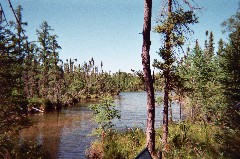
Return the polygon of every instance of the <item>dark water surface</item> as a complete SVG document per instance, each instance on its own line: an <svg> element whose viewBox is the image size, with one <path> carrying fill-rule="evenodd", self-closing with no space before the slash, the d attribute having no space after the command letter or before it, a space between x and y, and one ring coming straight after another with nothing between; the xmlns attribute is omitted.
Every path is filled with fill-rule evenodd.
<svg viewBox="0 0 240 159"><path fill-rule="evenodd" d="M22 130L21 137L28 140L35 140L40 143L51 152L52 158L71 159L82 159L86 158L85 153L86 148L90 146L90 142L93 140L93 137L88 136L96 125L92 121L93 113L85 106L92 103L81 103L71 108L63 109L59 112L53 112L45 114L41 114L33 115L31 117L35 123L32 127ZM121 112L121 120L117 121L116 119L114 122L118 129L124 129L127 127L140 127L145 129L146 121L146 92L122 92L115 100L115 104ZM156 127L159 127L161 125L162 117L162 107L158 106L156 108ZM173 119L178 120L178 116L179 108L177 104L173 104ZM161 93L157 93L157 96L161 96Z"/></svg>

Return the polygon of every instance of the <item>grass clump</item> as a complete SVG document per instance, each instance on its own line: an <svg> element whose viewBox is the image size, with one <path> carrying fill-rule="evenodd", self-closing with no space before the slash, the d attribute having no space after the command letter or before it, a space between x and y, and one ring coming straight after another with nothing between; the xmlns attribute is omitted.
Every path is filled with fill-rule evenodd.
<svg viewBox="0 0 240 159"><path fill-rule="evenodd" d="M97 140L92 143L91 148L87 150L87 155L89 158L96 159L107 159L111 158L116 159L120 159L135 158L140 151L144 148L145 142L145 134L143 130L139 128L129 128L128 130L122 131L110 130L104 134L101 140Z"/></svg>

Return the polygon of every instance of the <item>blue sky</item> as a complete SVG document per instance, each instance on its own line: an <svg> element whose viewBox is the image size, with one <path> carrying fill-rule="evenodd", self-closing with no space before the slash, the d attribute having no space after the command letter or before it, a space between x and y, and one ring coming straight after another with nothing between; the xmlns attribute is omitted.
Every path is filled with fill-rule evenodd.
<svg viewBox="0 0 240 159"><path fill-rule="evenodd" d="M104 70L115 72L120 69L129 73L131 69L142 70L141 57L142 35L138 33L142 32L143 20L143 0L11 0L13 5L13 6L22 5L23 9L23 19L28 22L28 26L26 28L28 37L33 41L37 39L36 34L36 29L38 29L42 21L47 21L54 30L54 34L59 35L58 42L62 48L60 51L60 58L64 59L71 58L77 58L80 64L91 59L93 57L96 63L100 65L100 62L103 61ZM235 14L239 5L239 0L195 0L196 4L204 8L196 12L199 17L199 23L195 25L191 28L195 31L194 35L190 36L190 43L198 39L200 43L203 43L205 39L205 30L213 31L215 38L215 44L221 37L226 39L226 35L222 35L220 24L232 15ZM158 58L157 52L161 42L159 35L155 33L151 33L151 39L152 43L151 48L151 59ZM153 7L152 26L155 26L159 11L161 7L162 0L153 0ZM7 18L7 20L13 20L13 16L6 0L0 0Z"/></svg>

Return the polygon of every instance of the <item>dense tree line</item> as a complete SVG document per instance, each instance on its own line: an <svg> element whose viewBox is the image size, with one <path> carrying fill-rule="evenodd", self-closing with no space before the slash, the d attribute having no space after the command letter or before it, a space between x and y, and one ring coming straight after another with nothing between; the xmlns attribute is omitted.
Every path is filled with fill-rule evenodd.
<svg viewBox="0 0 240 159"><path fill-rule="evenodd" d="M115 73L107 72L103 70L103 62L98 66L93 58L82 64L77 64L77 59L69 59L64 62L59 58L59 52L61 48L57 41L58 36L54 34L51 26L45 20L36 31L37 38L36 41L29 41L25 28L28 22L24 22L22 15L23 8L19 6L13 11L16 21L7 22L6 19L1 18L0 24L0 85L1 89L0 98L0 116L1 120L0 125L0 154L1 158L11 157L19 155L21 146L17 148L15 147L18 142L16 134L22 129L32 124L26 115L30 110L51 109L59 108L77 103L81 100L100 97L104 95L115 95L122 91L140 91L145 89L142 80L142 73L134 71L130 73L119 71ZM16 152L11 151L15 148ZM3 13L1 9L1 17ZM41 152L39 148L37 151ZM30 154L32 152L25 152Z"/></svg>
<svg viewBox="0 0 240 159"><path fill-rule="evenodd" d="M23 128L29 126L31 123L27 116L27 98L24 93L24 85L23 76L25 67L24 66L24 62L26 54L26 48L24 44L26 37L22 28L18 23L11 22L9 27L2 23L0 25L0 85L1 89L0 98L0 116L1 120L0 125L0 158L15 158L19 153L20 147L22 147L15 142L17 132ZM16 12L19 17L20 22L22 23L21 19L20 14L22 8L18 6ZM11 31L14 30L15 32Z"/></svg>
<svg viewBox="0 0 240 159"><path fill-rule="evenodd" d="M130 73L119 71L115 73L107 72L103 70L103 63L101 62L100 66L96 65L94 58L90 59L89 61L82 64L77 64L77 59L67 59L64 63L59 57L59 52L61 48L57 41L58 36L54 34L51 26L45 21L40 26L36 31L37 39L36 41L28 42L28 37L26 36L24 28L28 23L22 21L22 9L20 6L15 10L19 22L11 22L10 26L3 22L1 24L2 37L1 41L3 45L2 49L4 52L3 46L12 43L17 51L20 55L11 53L7 55L19 58L21 69L17 67L12 68L13 72L15 71L20 74L18 75L19 79L22 83L21 87L23 87L22 94L28 103L29 107L39 107L43 106L49 108L58 108L64 105L71 105L83 99L93 98L97 98L105 94L110 94L112 95L117 94L122 91L140 91L145 89L142 79L142 73L134 71ZM18 68L22 71L17 71ZM6 40L8 36L9 40Z"/></svg>
<svg viewBox="0 0 240 159"><path fill-rule="evenodd" d="M223 28L226 33L228 33L228 41L224 42L221 38L218 43L218 49L215 49L214 34L211 32L206 31L206 38L204 47L200 46L197 40L194 48L188 48L184 56L174 64L174 75L170 77L178 77L169 83L173 86L172 89L175 93L177 99L182 103L184 103L184 108L185 120L187 119L191 121L193 126L196 123L204 123L205 127L208 126L212 128L216 126L221 130L215 132L216 138L211 144L217 143L221 143L217 153L223 152L224 156L239 157L239 152L237 152L237 147L233 144L229 144L234 141L237 144L239 144L240 139L236 137L239 132L239 124L240 118L237 105L240 103L240 91L239 82L240 78L239 55L239 29L240 25L239 20L239 10L235 15L222 23ZM206 148L208 152L208 156L210 150ZM189 127L191 127L190 123Z"/></svg>
<svg viewBox="0 0 240 159"><path fill-rule="evenodd" d="M224 43L221 38L218 44L218 49L215 53L214 37L213 33L206 31L206 35L208 39L205 42L204 48L200 47L197 40L194 49L188 49L188 51L178 64L178 69L177 74L180 76L183 83L185 96L188 97L184 100L191 106L192 112L192 118L195 118L196 116L203 115L209 120L215 120L219 119L218 115L220 114L224 115L223 111L227 109L233 108L239 101L240 97L239 80L240 78L239 65L239 13L238 11L235 16L231 17L230 19L223 23L223 25L229 32L229 41Z"/></svg>
<svg viewBox="0 0 240 159"><path fill-rule="evenodd" d="M186 120L190 120L192 125L196 123L204 123L205 127L209 126L221 128L221 131L216 131L216 141L222 144L220 146L221 150L213 150L217 153L224 152L224 156L239 158L238 146L240 139L237 137L240 131L239 123L240 119L239 113L240 91L240 68L239 35L240 21L239 23L240 12L223 22L222 26L228 35L228 41L219 40L218 45L218 49L215 48L214 37L214 33L206 31L206 41L202 48L196 40L194 48L188 48L186 54L179 61L176 57L174 53L178 51L177 47L184 45L184 32L190 30L182 30L186 25L196 23L197 19L192 11L183 11L182 7L172 10L172 1L168 0L168 11L155 29L155 31L163 35L163 46L159 49L159 54L162 60L155 60L153 66L159 69L160 73L151 75L149 53L150 44L149 25L146 29L145 40L143 43L143 63L144 67L143 71L128 73L120 71L113 73L104 71L102 61L99 67L93 58L82 64L77 64L77 59L69 59L64 62L59 58L59 52L61 48L57 41L57 35L53 34L53 29L47 22L43 22L36 31L38 38L36 41L29 42L24 27L28 24L22 20L22 9L19 5L15 11L17 19L16 22L12 21L8 23L1 21L0 26L0 85L1 89L0 100L0 156L4 158L15 154L11 151L15 145L11 143L11 138L21 129L30 125L31 123L27 116L28 110L33 107L37 108L52 109L74 104L84 99L97 98L107 94L114 95L122 91L137 91L148 90L148 97L149 126L147 144L150 150L151 154L154 154L155 146L154 111L155 98L154 97L154 90L164 90L164 121L162 141L162 145L166 158L173 147L182 142L181 145L187 146L192 145L194 141L184 140L180 136L168 137L168 126L169 121L168 116L170 112L168 109L171 105L170 93L174 92L175 98L184 105L184 114L181 113L182 108L180 106L180 118L184 115ZM180 129L186 133L188 127L183 124ZM151 1L146 1L146 5L151 9ZM151 17L151 13L146 8L146 16ZM203 145L203 149L210 145ZM150 23L146 19L146 25ZM149 82L152 86L148 87ZM231 144L233 142L238 144Z"/></svg>

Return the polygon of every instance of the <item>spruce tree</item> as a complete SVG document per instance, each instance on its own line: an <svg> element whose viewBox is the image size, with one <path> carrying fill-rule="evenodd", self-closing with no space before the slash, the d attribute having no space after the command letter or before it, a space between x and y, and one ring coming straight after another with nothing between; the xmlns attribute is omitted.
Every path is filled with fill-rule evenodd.
<svg viewBox="0 0 240 159"><path fill-rule="evenodd" d="M58 64L60 61L58 53L58 50L62 48L57 44L57 36L55 35L51 35L50 32L54 30L48 24L45 20L41 25L39 30L37 30L38 40L40 44L39 48L38 49L38 57L40 74L38 74L39 82L39 93L40 97L51 101L51 103L54 103L58 105L60 104L61 88L62 84L61 80L62 74L61 68Z"/></svg>
<svg viewBox="0 0 240 159"><path fill-rule="evenodd" d="M226 44L224 48L219 50L220 56L221 56L221 60L220 65L223 71L224 77L222 81L222 83L224 86L224 91L227 101L228 105L234 105L240 102L240 44L240 11L237 12L237 13L226 21L222 23L222 25L225 29L225 31L229 33L229 42L227 43Z"/></svg>
<svg viewBox="0 0 240 159"><path fill-rule="evenodd" d="M22 39L19 32L14 33L8 26L4 25L4 23L0 23L0 86L1 90L0 97L0 153L0 158L4 158L4 155L12 153L12 148L9 144L16 134L19 130L31 124L26 115L27 111L27 102L26 98L24 94L23 71L23 59L25 55L23 49L22 43Z"/></svg>

